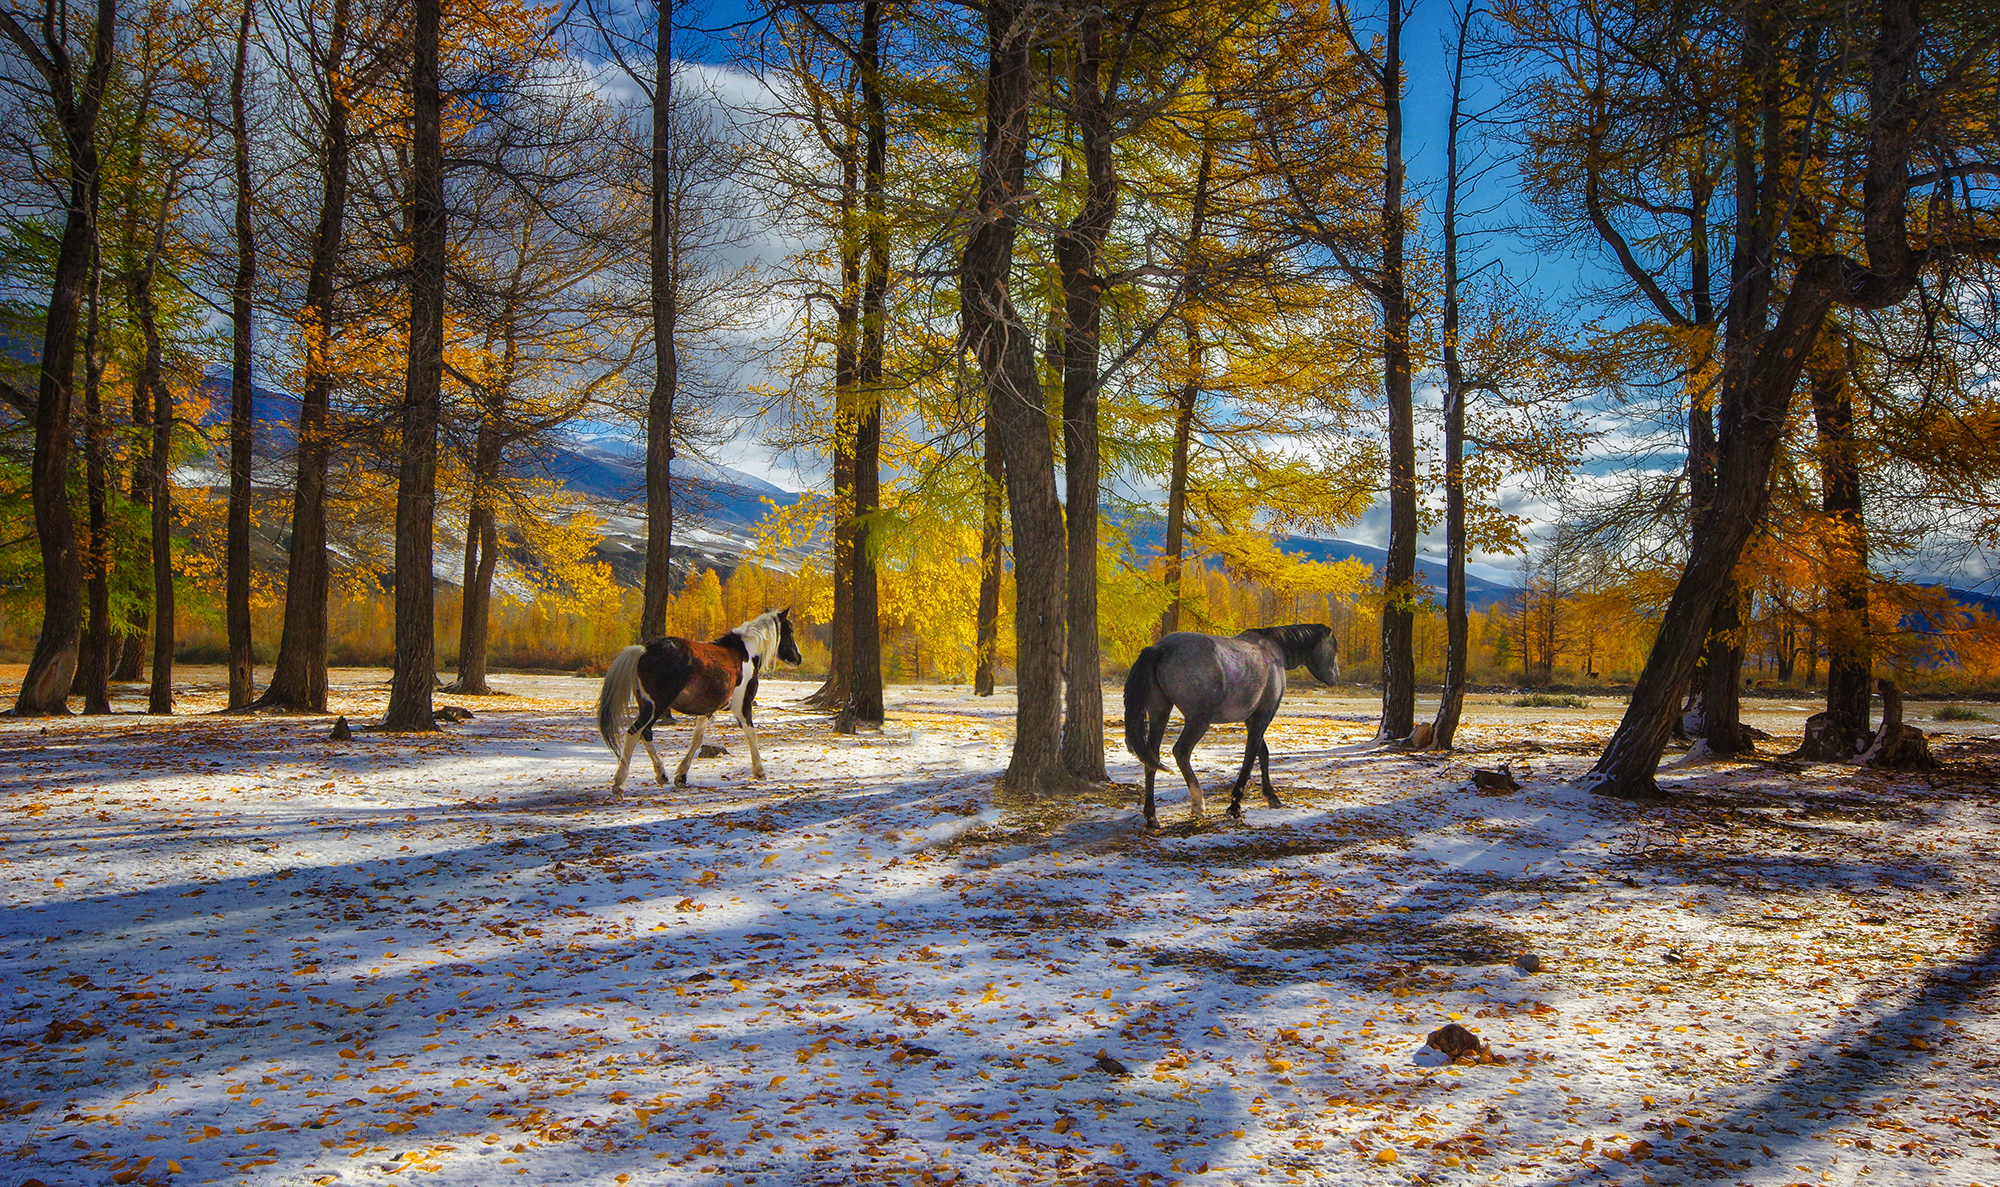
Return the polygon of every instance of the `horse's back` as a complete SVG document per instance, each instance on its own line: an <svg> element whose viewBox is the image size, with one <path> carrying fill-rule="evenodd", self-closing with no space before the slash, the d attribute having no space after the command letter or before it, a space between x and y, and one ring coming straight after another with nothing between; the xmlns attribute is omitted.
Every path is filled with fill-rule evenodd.
<svg viewBox="0 0 2000 1187"><path fill-rule="evenodd" d="M1165 636L1155 646L1162 652L1154 674L1160 689L1186 716L1200 715L1214 722L1245 721L1262 709L1274 710L1284 688L1283 670L1257 644L1193 632L1175 632Z"/></svg>
<svg viewBox="0 0 2000 1187"><path fill-rule="evenodd" d="M650 671L652 685L663 688L678 686L669 707L675 712L690 716L707 716L729 704L741 679L745 660L724 646L675 637L649 641L643 663Z"/></svg>

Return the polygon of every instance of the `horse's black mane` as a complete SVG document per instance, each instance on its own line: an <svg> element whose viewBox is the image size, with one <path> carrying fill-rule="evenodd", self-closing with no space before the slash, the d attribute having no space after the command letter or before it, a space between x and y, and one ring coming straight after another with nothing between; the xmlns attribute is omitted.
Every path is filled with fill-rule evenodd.
<svg viewBox="0 0 2000 1187"><path fill-rule="evenodd" d="M1303 623L1269 627L1248 629L1240 633L1270 639L1278 643L1284 650L1288 659L1297 662L1301 660L1331 633L1331 628L1323 624Z"/></svg>

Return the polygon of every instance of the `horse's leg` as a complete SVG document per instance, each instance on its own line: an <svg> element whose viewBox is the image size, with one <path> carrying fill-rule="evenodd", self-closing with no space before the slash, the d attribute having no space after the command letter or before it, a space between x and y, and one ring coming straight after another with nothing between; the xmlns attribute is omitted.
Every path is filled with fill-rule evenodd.
<svg viewBox="0 0 2000 1187"><path fill-rule="evenodd" d="M690 745L679 765L674 780L675 785L684 786L687 782L687 774L691 763L698 753L703 742L707 725L710 719L708 715L695 718Z"/></svg>
<svg viewBox="0 0 2000 1187"><path fill-rule="evenodd" d="M668 783L668 777L661 757L656 745L652 730L648 729L641 735L645 748L649 755L659 783L664 786Z"/></svg>
<svg viewBox="0 0 2000 1187"><path fill-rule="evenodd" d="M1270 754L1268 742L1260 737L1259 752L1261 776L1264 795L1268 806L1276 808L1284 806L1275 793L1269 773L1269 762Z"/></svg>
<svg viewBox="0 0 2000 1187"><path fill-rule="evenodd" d="M1209 728L1210 722L1200 717L1187 717L1184 726L1173 747L1173 752L1177 765L1187 784L1190 794L1191 817L1197 821L1203 816L1203 793L1191 763L1191 756L1194 749Z"/></svg>
<svg viewBox="0 0 2000 1187"><path fill-rule="evenodd" d="M612 784L613 801L622 798L622 789L627 777L638 734L629 730L620 741L619 761Z"/></svg>
<svg viewBox="0 0 2000 1187"><path fill-rule="evenodd" d="M1158 828L1155 803L1155 777L1160 768L1159 753L1161 744L1169 719L1171 707L1163 698L1156 697L1157 704L1149 705L1143 753L1141 759L1144 770L1144 818L1147 829Z"/></svg>
<svg viewBox="0 0 2000 1187"><path fill-rule="evenodd" d="M1231 803L1227 813L1232 818L1240 819L1242 815L1241 804L1243 791L1252 773L1253 765L1261 755L1265 758L1264 788L1267 800L1275 802L1275 798L1270 789L1268 774L1268 753L1264 739L1264 733L1271 719L1269 715L1253 715L1247 723L1246 749L1238 775L1232 787Z"/></svg>
<svg viewBox="0 0 2000 1187"><path fill-rule="evenodd" d="M746 709L735 713L736 719L743 730L747 746L750 752L753 778L761 780L765 775L757 745L755 732L750 712Z"/></svg>
<svg viewBox="0 0 2000 1187"><path fill-rule="evenodd" d="M628 729L621 756L621 762L613 789L622 787L635 745L642 740L651 759L660 782L664 785L666 781L664 769L653 740L653 727L659 715L661 703L647 687L647 675L642 668L635 694L640 705L637 717Z"/></svg>

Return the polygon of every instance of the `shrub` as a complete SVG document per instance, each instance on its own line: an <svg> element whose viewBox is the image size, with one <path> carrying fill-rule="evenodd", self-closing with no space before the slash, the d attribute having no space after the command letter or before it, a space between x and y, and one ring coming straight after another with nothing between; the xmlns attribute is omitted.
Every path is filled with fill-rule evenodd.
<svg viewBox="0 0 2000 1187"><path fill-rule="evenodd" d="M1537 693L1515 699L1511 704L1515 707L1553 707L1583 709L1589 706L1582 698L1572 695L1554 695Z"/></svg>
<svg viewBox="0 0 2000 1187"><path fill-rule="evenodd" d="M1952 722L1983 722L1992 720L1986 713L1965 706L1948 704L1938 708L1933 715L1933 720Z"/></svg>

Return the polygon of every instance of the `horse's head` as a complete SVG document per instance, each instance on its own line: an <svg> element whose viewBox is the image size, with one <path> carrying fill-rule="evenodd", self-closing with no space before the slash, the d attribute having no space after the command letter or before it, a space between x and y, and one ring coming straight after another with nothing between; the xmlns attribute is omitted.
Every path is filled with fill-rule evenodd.
<svg viewBox="0 0 2000 1187"><path fill-rule="evenodd" d="M777 622L780 634L777 657L785 663L797 665L802 663L802 656L795 641L792 622L789 616L789 607L777 611Z"/></svg>
<svg viewBox="0 0 2000 1187"><path fill-rule="evenodd" d="M1311 674L1323 684L1332 685L1338 678L1340 670L1337 653L1337 638L1329 628L1322 639L1311 648L1306 657L1305 662Z"/></svg>

